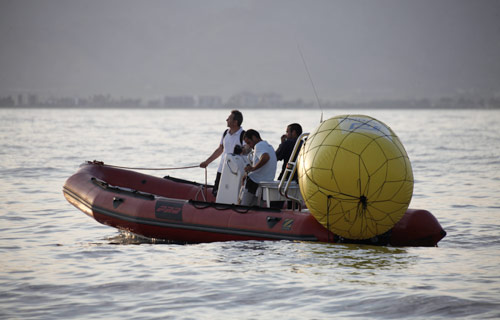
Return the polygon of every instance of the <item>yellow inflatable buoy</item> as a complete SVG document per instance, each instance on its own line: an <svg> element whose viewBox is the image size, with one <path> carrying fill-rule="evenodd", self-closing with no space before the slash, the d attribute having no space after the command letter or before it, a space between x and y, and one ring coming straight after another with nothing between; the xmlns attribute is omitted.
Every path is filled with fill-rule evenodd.
<svg viewBox="0 0 500 320"><path fill-rule="evenodd" d="M310 135L299 153L297 168L301 193L312 215L324 226L335 234L350 239L368 239L386 232L398 222L407 210L413 193L413 173L407 153L396 134L385 124L371 117L362 115L343 115L331 118L321 123Z"/></svg>

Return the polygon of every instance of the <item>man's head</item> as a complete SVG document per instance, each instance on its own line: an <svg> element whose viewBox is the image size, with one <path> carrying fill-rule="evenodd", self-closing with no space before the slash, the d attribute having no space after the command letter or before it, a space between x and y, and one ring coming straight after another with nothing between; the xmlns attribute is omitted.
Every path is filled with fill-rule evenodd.
<svg viewBox="0 0 500 320"><path fill-rule="evenodd" d="M252 148L254 148L256 144L262 140L259 133L256 130L250 129L246 131L243 138L246 144Z"/></svg>
<svg viewBox="0 0 500 320"><path fill-rule="evenodd" d="M241 112L237 110L232 110L230 114L226 120L227 122L227 126L229 127L233 127L235 128L240 127L243 121L243 116Z"/></svg>
<svg viewBox="0 0 500 320"><path fill-rule="evenodd" d="M288 124L286 132L287 134L287 139L298 138L302 133L302 129L301 125L297 123L294 123L289 125Z"/></svg>

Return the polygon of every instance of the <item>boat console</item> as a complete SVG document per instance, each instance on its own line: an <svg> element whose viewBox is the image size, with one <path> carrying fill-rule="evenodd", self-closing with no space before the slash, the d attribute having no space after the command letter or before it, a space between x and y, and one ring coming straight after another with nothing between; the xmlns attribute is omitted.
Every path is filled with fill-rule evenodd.
<svg viewBox="0 0 500 320"><path fill-rule="evenodd" d="M216 203L234 204L238 204L239 195L243 177L245 172L244 170L245 166L250 163L247 156L238 155L234 154L225 154L223 161L223 165L219 187L216 198Z"/></svg>
<svg viewBox="0 0 500 320"><path fill-rule="evenodd" d="M247 156L232 154L225 154L223 162L223 167L216 200L217 203L232 204L237 204L239 199L242 184L242 180L245 173L244 168L249 162ZM302 198L298 184L296 182L292 181L288 187L288 191L285 195L280 189L280 181L266 181L260 183L256 195L262 200L261 202L262 206L271 207L271 201L288 201L292 199L298 199L302 200Z"/></svg>

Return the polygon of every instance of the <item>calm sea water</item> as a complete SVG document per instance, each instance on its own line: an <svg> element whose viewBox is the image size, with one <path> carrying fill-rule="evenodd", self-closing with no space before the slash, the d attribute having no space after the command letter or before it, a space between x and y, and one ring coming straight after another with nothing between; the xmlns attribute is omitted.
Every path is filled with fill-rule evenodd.
<svg viewBox="0 0 500 320"><path fill-rule="evenodd" d="M392 110L325 110L324 118L347 113L360 113L372 116L388 124L404 143L413 165L415 185L411 207L432 211L448 233L437 248L401 248L290 242L235 242L189 245L177 245L149 243L99 224L66 202L62 194L63 183L84 161L97 159L113 165L149 167L170 167L187 166L200 163L217 147L229 110L18 110L0 109L0 319L316 319L459 318L486 319L500 318L500 148L500 112L481 110L440 111ZM242 110L245 118L243 128L255 128L276 148L287 124L299 121L307 132L319 125L320 111ZM200 182L204 182L204 170L197 168L188 170L151 173L160 176L168 174ZM208 181L214 181L216 163L209 167Z"/></svg>

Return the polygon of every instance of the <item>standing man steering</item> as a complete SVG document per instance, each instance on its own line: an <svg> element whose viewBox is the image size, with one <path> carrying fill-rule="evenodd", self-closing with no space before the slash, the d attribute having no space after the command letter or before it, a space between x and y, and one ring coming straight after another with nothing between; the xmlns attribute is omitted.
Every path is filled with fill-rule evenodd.
<svg viewBox="0 0 500 320"><path fill-rule="evenodd" d="M212 193L216 196L218 189L222 170L223 166L224 156L226 154L234 153L236 146L242 147L243 143L243 136L245 132L241 126L243 120L243 116L241 112L237 110L232 110L230 114L226 120L228 129L226 129L221 138L219 146L214 151L205 161L201 162L199 166L202 168L206 168L209 164L222 155L219 165Z"/></svg>

